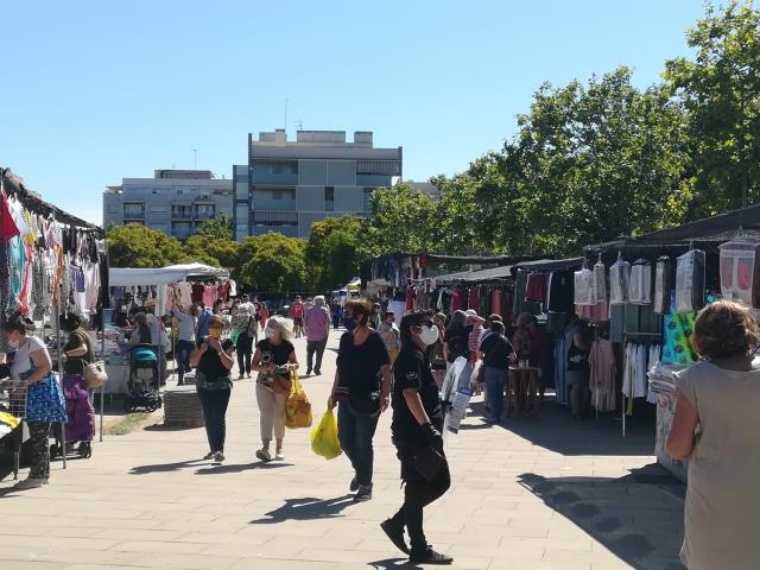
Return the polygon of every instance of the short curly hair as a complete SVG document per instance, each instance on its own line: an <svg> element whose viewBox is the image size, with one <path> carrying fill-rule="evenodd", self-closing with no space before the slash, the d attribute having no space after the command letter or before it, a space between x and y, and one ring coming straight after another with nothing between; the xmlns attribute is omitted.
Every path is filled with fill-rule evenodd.
<svg viewBox="0 0 760 570"><path fill-rule="evenodd" d="M757 320L751 308L744 304L735 301L723 300L709 305L701 310L697 317L691 342L693 348L702 357L712 359L729 357L748 353L756 348L760 342L760 331Z"/></svg>

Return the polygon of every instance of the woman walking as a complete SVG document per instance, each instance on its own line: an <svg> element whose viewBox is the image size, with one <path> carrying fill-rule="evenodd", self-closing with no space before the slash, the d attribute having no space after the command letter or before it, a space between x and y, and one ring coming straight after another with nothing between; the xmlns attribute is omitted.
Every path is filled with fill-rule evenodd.
<svg viewBox="0 0 760 570"><path fill-rule="evenodd" d="M439 334L437 328L425 313L419 312L403 316L400 329L402 347L393 369L394 376L392 436L401 465L401 478L405 485L404 494L404 503L396 514L381 524L383 531L400 550L410 553L410 563L451 564L453 559L432 549L428 543L423 528L423 508L445 494L451 483L449 468L443 449L442 431L444 418L437 385L432 374L427 349L438 340ZM411 551L404 540L404 527L410 536Z"/></svg>
<svg viewBox="0 0 760 570"><path fill-rule="evenodd" d="M516 360L511 343L504 335L505 330L502 321L493 321L491 325L490 334L486 336L480 346L480 350L483 356L484 378L486 386L486 393L487 409L490 415L487 421L488 425L497 425L501 420L506 382L510 363Z"/></svg>
<svg viewBox="0 0 760 570"><path fill-rule="evenodd" d="M43 342L38 337L27 334L35 329L32 322L17 314L4 323L2 329L7 343L15 352L11 368L11 376L17 382L13 392L13 397L19 399L26 397L26 415L30 436L29 444L31 469L28 478L14 485L18 489L28 489L37 488L49 482L50 472L50 460L49 441L51 422L66 422L65 401L61 387L52 371L51 358Z"/></svg>
<svg viewBox="0 0 760 570"><path fill-rule="evenodd" d="M231 340L221 341L223 326L222 318L216 315L209 318L209 336L203 339L199 347L192 352L189 359L191 365L196 367L196 388L202 407L209 448L209 453L203 458L221 462L225 460L224 451L226 435L226 414L231 393L232 383L230 377L230 371L234 364L234 345Z"/></svg>
<svg viewBox="0 0 760 570"><path fill-rule="evenodd" d="M356 493L354 501L371 500L374 454L372 442L380 414L387 409L389 402L390 380L390 363L388 353L379 333L370 329L368 325L372 310L372 304L363 298L347 302L344 311L343 324L348 331L341 336L337 360L337 368L329 404L332 408L338 402L338 434L342 449L351 462L355 474L350 484L350 490Z"/></svg>
<svg viewBox="0 0 760 570"><path fill-rule="evenodd" d="M256 451L256 457L265 463L272 460L270 446L273 434L275 441L275 459L283 460L285 456L282 448L285 431L285 412L286 402L291 390L291 370L299 368L293 344L290 341L291 333L284 318L275 315L267 320L264 332L265 338L257 344L251 368L259 373L256 382L256 396L260 414L260 428L262 448Z"/></svg>
<svg viewBox="0 0 760 570"><path fill-rule="evenodd" d="M760 490L757 479L760 462L760 431L754 418L760 408L760 360L752 357L760 339L757 322L751 308L732 301L719 301L704 308L697 317L691 343L703 360L677 374L677 404L667 448L669 453L678 460L689 458L687 487L684 514L685 537L680 557L689 570L707 570L720 569L747 570L757 568L760 557L760 543L757 539L757 514L760 509Z"/></svg>

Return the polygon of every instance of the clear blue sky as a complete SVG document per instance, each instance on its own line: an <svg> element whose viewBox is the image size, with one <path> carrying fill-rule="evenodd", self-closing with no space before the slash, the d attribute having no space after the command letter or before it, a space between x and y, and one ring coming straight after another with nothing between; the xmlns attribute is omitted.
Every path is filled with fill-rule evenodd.
<svg viewBox="0 0 760 570"><path fill-rule="evenodd" d="M424 180L433 175L458 173L481 154L498 148L515 132L515 115L528 111L533 92L546 80L558 85L610 71L622 63L635 69L635 81L642 87L658 81L666 59L688 53L684 32L704 13L701 0L521 0L466 1L388 0L381 2L334 1L164 0L41 0L33 2L4 2L1 59L4 80L0 98L3 118L0 142L0 165L9 166L46 200L89 221L101 223L102 190L125 177L151 177L155 168L192 168L196 148L198 168L230 177L232 164L245 164L247 134L285 126L285 99L289 99L288 132L291 138L299 121L305 129L374 130L376 146L404 147L404 179Z"/></svg>

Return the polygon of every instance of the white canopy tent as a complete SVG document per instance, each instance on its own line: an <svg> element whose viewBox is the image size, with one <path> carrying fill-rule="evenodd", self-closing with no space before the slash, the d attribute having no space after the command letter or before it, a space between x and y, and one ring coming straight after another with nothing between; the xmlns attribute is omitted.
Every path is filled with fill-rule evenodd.
<svg viewBox="0 0 760 570"><path fill-rule="evenodd" d="M207 277L211 279L222 278L229 278L229 273L227 269L214 267L200 263L189 263L157 268L109 268L109 286L136 286L167 285L181 281L189 277Z"/></svg>

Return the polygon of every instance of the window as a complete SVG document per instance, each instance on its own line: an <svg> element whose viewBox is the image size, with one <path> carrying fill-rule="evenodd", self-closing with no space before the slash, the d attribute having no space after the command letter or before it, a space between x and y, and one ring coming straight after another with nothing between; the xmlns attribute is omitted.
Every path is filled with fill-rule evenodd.
<svg viewBox="0 0 760 570"><path fill-rule="evenodd" d="M363 188L363 209L365 212L369 212L371 208L371 201L372 195L375 189L376 188Z"/></svg>
<svg viewBox="0 0 760 570"><path fill-rule="evenodd" d="M171 210L171 214L173 218L192 218L192 206L188 205L172 205Z"/></svg>
<svg viewBox="0 0 760 570"><path fill-rule="evenodd" d="M204 204L195 206L196 210L196 217L201 218L210 218L215 216L215 205L211 204Z"/></svg>
<svg viewBox="0 0 760 570"><path fill-rule="evenodd" d="M279 190L273 190L272 193L272 199L275 200L282 200L283 198L283 192Z"/></svg>
<svg viewBox="0 0 760 570"><path fill-rule="evenodd" d="M145 203L124 203L123 208L124 218L144 218L145 212Z"/></svg>
<svg viewBox="0 0 760 570"><path fill-rule="evenodd" d="M324 193L325 197L325 201L334 201L334 187L332 186L326 186L325 189Z"/></svg>
<svg viewBox="0 0 760 570"><path fill-rule="evenodd" d="M298 174L298 162L274 162L269 165L269 173L275 175L294 175Z"/></svg>
<svg viewBox="0 0 760 570"><path fill-rule="evenodd" d="M376 160L361 160L357 162L356 174L371 174L394 175L400 175L400 161Z"/></svg>

